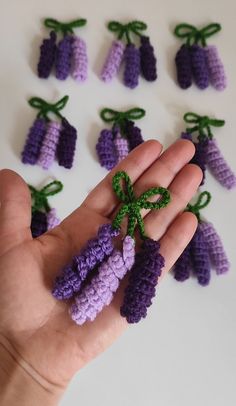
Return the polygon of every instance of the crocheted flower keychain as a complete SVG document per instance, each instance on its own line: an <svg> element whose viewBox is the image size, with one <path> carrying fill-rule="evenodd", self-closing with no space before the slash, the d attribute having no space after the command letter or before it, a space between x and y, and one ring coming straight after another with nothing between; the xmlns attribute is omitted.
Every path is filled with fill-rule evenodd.
<svg viewBox="0 0 236 406"><path fill-rule="evenodd" d="M198 227L192 239L177 261L174 268L174 276L176 280L182 282L189 278L192 271L197 278L199 284L205 286L209 284L211 275L211 265L215 268L216 274L219 275L226 273L229 269L229 263L223 245L219 236L212 224L202 220L200 216L200 210L207 206L211 200L211 196L209 192L205 191L200 194L195 205L188 204L186 211L194 213L198 219Z"/></svg>
<svg viewBox="0 0 236 406"><path fill-rule="evenodd" d="M52 196L60 192L63 188L63 184L59 181L55 180L44 187L40 190L38 190L32 186L28 185L31 193L32 203L32 209L31 230L33 238L38 237L47 231L57 226L60 222L57 216L55 208L51 208L48 202L48 197Z"/></svg>
<svg viewBox="0 0 236 406"><path fill-rule="evenodd" d="M22 154L22 161L24 164L39 165L44 169L49 169L56 157L59 165L64 167L70 169L73 165L77 136L77 130L62 116L60 112L65 106L70 96L65 96L54 104L51 104L38 97L34 97L29 100L29 105L39 110L38 114L29 131ZM58 120L52 120L48 117L49 113L55 115Z"/></svg>
<svg viewBox="0 0 236 406"><path fill-rule="evenodd" d="M206 116L200 116L193 112L189 112L184 115L185 122L193 125L193 127L187 128L185 132L181 134L181 138L193 140L192 134L196 132L198 133L197 140L194 144L196 149L195 155L192 160L191 163L197 164L203 171L203 177L202 184L204 184L206 167L208 167L213 176L217 179L219 183L227 189L231 189L236 186L236 177L222 155L219 149L211 131L211 126L218 127L224 126L225 122L224 120L213 119Z"/></svg>
<svg viewBox="0 0 236 406"><path fill-rule="evenodd" d="M140 73L148 81L155 81L157 78L156 58L154 53L154 49L150 42L150 38L144 35L143 36L143 31L147 29L147 25L143 22L139 21L132 21L125 25L115 21L111 21L108 25L108 29L116 34L117 34L118 39L113 41L101 73L101 79L105 82L110 82L118 72L123 60L125 65L123 79L124 85L132 89L138 85ZM140 48L137 48L131 40L131 34L135 37L139 36L141 44ZM124 43L126 39L127 44Z"/></svg>
<svg viewBox="0 0 236 406"><path fill-rule="evenodd" d="M88 22L84 19L75 20L67 23L63 23L51 18L44 19L44 25L48 28L52 29L49 38L43 40L42 44L40 47L40 58L38 64L38 76L41 78L47 79L52 71L53 66L55 66L55 74L57 79L64 80L71 74L72 78L79 82L84 82L87 78L88 64L87 49L85 41L80 37L76 36L74 33L74 29L84 26ZM57 33L62 32L63 38L56 45L57 37Z"/></svg>
<svg viewBox="0 0 236 406"><path fill-rule="evenodd" d="M104 122L109 123L113 123L112 129L103 129L100 134L98 141L96 145L96 149L101 166L106 168L108 170L112 169L116 164L126 157L128 153L144 141L142 137L141 130L135 126L134 120L140 119L146 115L145 110L138 108L131 109L125 112L121 112L106 108L101 111L100 115Z"/></svg>
<svg viewBox="0 0 236 406"><path fill-rule="evenodd" d="M130 272L129 283L124 295L124 302L121 308L121 315L126 318L129 323L137 322L147 315L147 308L152 304L152 299L155 295L155 287L164 265L164 259L159 252L160 244L145 235L143 220L140 213L140 209L160 209L166 206L170 200L170 195L167 189L160 187L154 187L143 193L140 197L136 198L129 176L124 172L117 172L113 178L112 185L115 193L122 204L112 223L100 226L97 236L88 242L78 255L74 257L71 264L65 267L61 275L56 278L52 294L59 300L69 299L73 297L75 301L70 308L71 317L77 324L81 325L88 321L93 321L106 305L110 304L121 280L129 270ZM121 249L116 248L115 236L121 236L121 222L127 214L128 222L126 237L122 238ZM140 252L135 255L135 239L134 232L137 225L143 242ZM148 199L154 196L158 197L155 202L150 202ZM124 191L121 185L122 179L124 183Z"/></svg>
<svg viewBox="0 0 236 406"><path fill-rule="evenodd" d="M216 90L223 91L227 85L227 81L225 71L216 46L212 45L207 45L206 41L208 38L221 30L221 25L217 23L210 24L199 30L195 27L191 25L183 23L176 26L174 33L179 39L186 39L186 43L182 45L176 55L175 60L177 71L177 80L181 89L188 89L192 84L192 78L193 78L198 88L202 90L207 88L210 82Z"/></svg>

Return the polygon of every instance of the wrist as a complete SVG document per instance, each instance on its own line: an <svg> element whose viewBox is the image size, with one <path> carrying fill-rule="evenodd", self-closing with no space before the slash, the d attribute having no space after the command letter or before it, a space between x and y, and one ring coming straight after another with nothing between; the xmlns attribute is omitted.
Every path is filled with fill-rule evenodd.
<svg viewBox="0 0 236 406"><path fill-rule="evenodd" d="M62 389L55 388L55 385L51 384L39 375L28 363L21 359L17 353L12 347L9 342L1 337L0 344L0 402L1 406L29 406L36 406L40 405L55 406L57 405L63 392Z"/></svg>

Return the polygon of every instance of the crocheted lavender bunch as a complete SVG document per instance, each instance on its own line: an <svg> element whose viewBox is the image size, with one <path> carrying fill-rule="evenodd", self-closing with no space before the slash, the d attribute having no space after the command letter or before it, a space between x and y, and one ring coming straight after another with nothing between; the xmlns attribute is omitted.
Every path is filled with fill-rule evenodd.
<svg viewBox="0 0 236 406"><path fill-rule="evenodd" d="M195 214L198 219L198 227L192 239L177 261L174 268L174 276L176 280L182 282L188 279L192 272L196 277L200 285L205 286L209 284L211 276L211 266L215 269L217 275L226 273L229 269L229 263L222 243L219 236L211 223L204 221L200 218L200 210L207 206L211 200L211 196L209 192L205 191L200 194L195 205L188 205L186 210Z"/></svg>
<svg viewBox="0 0 236 406"><path fill-rule="evenodd" d="M226 86L227 82L223 64L220 58L216 47L207 45L206 41L208 38L221 30L220 24L214 23L202 28L200 30L193 26L185 23L176 26L174 33L179 39L186 39L186 44L182 45L176 54L175 61L177 72L177 79L179 86L183 89L189 88L192 84L192 78L199 89L204 90L211 84L217 90L223 90Z"/></svg>
<svg viewBox="0 0 236 406"><path fill-rule="evenodd" d="M113 189L122 205L112 223L103 225L99 228L97 236L88 242L86 246L78 255L74 257L71 264L65 268L60 276L56 278L53 290L54 297L60 300L65 300L74 297L74 302L70 309L71 318L79 325L83 325L86 321L93 321L103 309L111 303L121 281L128 271L132 270L136 265L135 246L134 231L137 224L142 238L145 238L144 246L146 251L146 267L154 261L157 255L159 262L159 272L155 272L158 277L164 261L158 252L159 244L152 240L146 238L144 231L144 224L140 214L141 208L152 209L159 209L166 206L169 202L170 198L169 192L163 188L153 188L144 193L138 198L135 197L130 178L125 172L117 172L113 179ZM122 240L122 248L117 250L114 238L120 236L121 230L121 223L126 215L128 215L128 223L127 234ZM143 295L150 296L150 286L146 287L146 283L143 276L143 280L139 284L142 288ZM155 195L162 195L158 202L153 203L149 202L149 198ZM151 284L154 284L154 278L150 276L149 280ZM121 180L125 183L123 191ZM146 304L143 301L143 310Z"/></svg>
<svg viewBox="0 0 236 406"><path fill-rule="evenodd" d="M143 142L143 140L140 129L134 125L133 120L140 119L145 115L145 111L143 109L135 108L124 112L120 112L106 108L102 110L100 115L103 120L108 123L113 123L112 130L104 129L101 132L96 145L96 149L100 164L108 170L110 170L118 163L126 157L130 151Z"/></svg>
<svg viewBox="0 0 236 406"><path fill-rule="evenodd" d="M58 80L66 80L70 74L76 81L81 82L85 81L87 77L88 64L87 49L85 41L81 38L76 36L73 30L86 24L86 20L80 19L67 23L63 23L51 18L47 18L44 22L44 25L52 30L50 34L50 38L44 40L40 48L40 59L38 65L38 76L41 78L48 78L52 70L53 66L55 66L55 75ZM57 36L56 33L61 33L62 37L56 45Z"/></svg>
<svg viewBox="0 0 236 406"><path fill-rule="evenodd" d="M50 168L54 161L58 158L59 164L66 168L70 168L72 167L76 143L77 134L75 128L70 125L66 119L62 116L60 112L65 106L69 98L67 95L54 104L47 103L47 102L40 98L34 97L29 100L29 104L33 107L39 110L37 117L29 131L22 154L22 161L23 163L32 165L37 164L46 170ZM54 115L57 120L51 120L49 113Z"/></svg>
<svg viewBox="0 0 236 406"><path fill-rule="evenodd" d="M57 226L61 222L57 216L55 208L51 208L48 202L48 197L52 196L58 193L63 189L63 184L59 181L54 181L43 187L40 191L29 184L30 193L31 191L32 205L31 232L34 239L38 237L47 231Z"/></svg>
<svg viewBox="0 0 236 406"><path fill-rule="evenodd" d="M148 81L152 81L156 80L157 76L156 59L153 46L151 45L149 37L143 35L143 31L147 29L147 25L140 21L133 21L126 24L122 24L116 21L111 21L108 25L108 29L113 32L118 36L118 39L113 41L110 48L100 75L102 80L105 82L109 82L117 75L122 64L124 61L124 70L123 81L125 85L131 89L133 89L138 86L140 73L142 73L143 77ZM133 41L138 37L140 40L141 45L139 49Z"/></svg>
<svg viewBox="0 0 236 406"><path fill-rule="evenodd" d="M224 126L225 122L224 120L219 120L210 118L207 116L200 116L195 113L189 112L184 115L184 121L193 125L193 127L187 128L187 132L182 134L181 137L192 140L192 134L196 132L197 134L197 139L194 143L196 150L195 154L191 162L198 165L203 170L203 179L202 184L204 183L205 177L205 171L207 167L222 186L228 189L231 189L236 186L236 177L235 175L227 163L217 145L216 141L213 137L211 127L220 127Z"/></svg>

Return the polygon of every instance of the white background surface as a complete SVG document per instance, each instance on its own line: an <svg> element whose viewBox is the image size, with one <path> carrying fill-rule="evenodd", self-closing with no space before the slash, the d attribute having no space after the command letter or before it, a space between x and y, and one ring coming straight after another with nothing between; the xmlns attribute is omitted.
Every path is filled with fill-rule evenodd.
<svg viewBox="0 0 236 406"><path fill-rule="evenodd" d="M88 192L106 173L97 162L94 148L99 132L104 126L98 115L100 108L107 106L122 110L136 105L146 109L147 115L139 124L146 138L158 138L166 146L177 138L184 126L182 115L189 110L227 120L226 127L215 131L216 138L227 160L236 172L235 151L236 147L235 116L236 74L235 32L236 8L234 0L163 1L159 0L101 0L97 1L59 0L0 0L0 53L1 57L0 74L0 115L1 119L0 166L15 169L29 182L39 186L48 180L50 176L60 179L65 184L64 193L50 201L63 218L79 205ZM234 406L236 402L236 330L235 215L236 193L224 191L208 173L205 187L213 194L212 204L203 213L215 225L223 240L232 265L231 271L227 276L213 277L209 288L200 288L194 279L179 285L169 274L163 281L158 291L158 295L146 321L129 329L108 351L79 373L74 379L61 405L146 406ZM19 157L29 127L36 113L27 104L27 99L35 95L50 100L56 100L66 94L70 95L69 103L64 111L65 115L78 129L77 163L71 171L66 171L55 164L48 174L37 166L30 168L21 164ZM159 77L155 84L148 84L141 80L139 88L130 92L117 79L110 85L106 85L97 78L112 37L104 25L111 19L123 20L142 19L148 23L150 36L157 52ZM202 26L214 21L222 23L223 31L208 41L217 45L226 67L229 83L228 89L224 93L219 93L210 88L203 93L194 87L185 92L179 89L175 83L175 74L173 58L181 43L172 34L174 26L183 21ZM67 21L79 17L88 18L88 25L79 32L87 41L90 65L89 79L84 85L77 85L70 79L62 83L52 77L47 81L39 80L35 74L39 44L48 31L43 28L42 21L45 16Z"/></svg>

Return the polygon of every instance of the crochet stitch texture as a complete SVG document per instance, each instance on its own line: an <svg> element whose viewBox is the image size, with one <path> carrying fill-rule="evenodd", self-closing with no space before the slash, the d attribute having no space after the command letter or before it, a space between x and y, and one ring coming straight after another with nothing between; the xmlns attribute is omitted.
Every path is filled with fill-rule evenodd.
<svg viewBox="0 0 236 406"><path fill-rule="evenodd" d="M123 79L126 86L132 89L133 89L138 86L139 81L140 69L141 68L140 63L140 52L138 48L136 48L134 44L128 44L126 47L124 54L124 60L125 66Z"/></svg>
<svg viewBox="0 0 236 406"><path fill-rule="evenodd" d="M114 40L112 43L111 47L108 54L101 73L101 79L105 82L110 82L118 72L123 59L125 48L125 46L123 42L119 40Z"/></svg>
<svg viewBox="0 0 236 406"><path fill-rule="evenodd" d="M34 122L32 126L29 131L24 148L22 154L22 162L25 164L29 164L33 165L37 162L40 152L41 147L46 131L46 123L45 119L41 118L37 118Z"/></svg>
<svg viewBox="0 0 236 406"><path fill-rule="evenodd" d="M45 170L49 169L55 159L57 147L60 135L61 128L61 124L58 122L54 121L50 121L48 124L46 133L43 141L42 144L39 156L37 163Z"/></svg>
<svg viewBox="0 0 236 406"><path fill-rule="evenodd" d="M57 37L55 32L51 30L50 36L48 39L44 39L42 44L40 47L40 56L37 68L39 78L47 79L49 76L53 67L55 60L56 53L57 49L56 42Z"/></svg>
<svg viewBox="0 0 236 406"><path fill-rule="evenodd" d="M141 36L140 58L140 62L141 70L143 77L148 81L155 81L157 78L157 70L156 63L157 61L154 53L154 49L150 42L150 38L145 36Z"/></svg>

